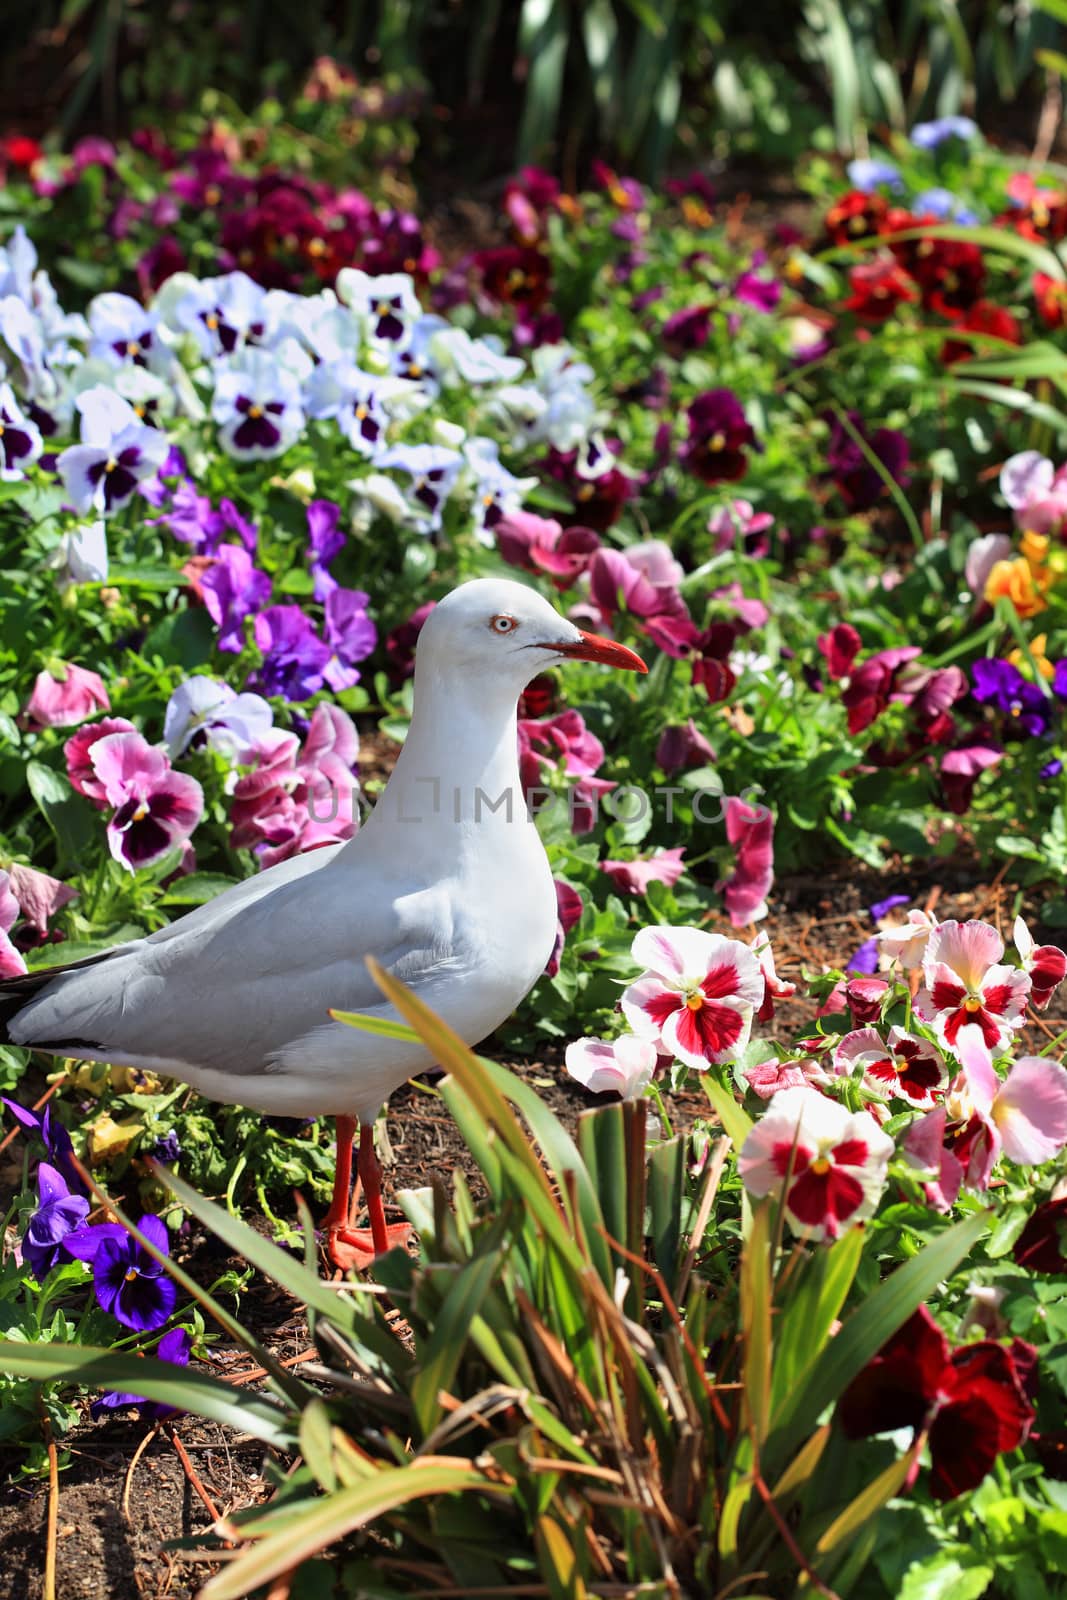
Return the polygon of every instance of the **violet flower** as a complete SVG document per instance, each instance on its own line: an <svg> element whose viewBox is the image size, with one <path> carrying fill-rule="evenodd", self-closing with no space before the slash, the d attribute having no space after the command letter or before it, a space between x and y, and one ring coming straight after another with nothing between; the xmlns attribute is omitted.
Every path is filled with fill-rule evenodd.
<svg viewBox="0 0 1067 1600"><path fill-rule="evenodd" d="M51 1102L45 1106L43 1113L22 1106L5 1096L1 1098L4 1105L26 1134L40 1139L52 1166L57 1169L70 1190L76 1192L84 1192L83 1181L73 1163L73 1145L68 1131L55 1112Z"/></svg>
<svg viewBox="0 0 1067 1600"><path fill-rule="evenodd" d="M255 621L255 643L264 656L263 664L248 681L267 695L279 695L289 701L304 701L323 688L327 668L334 655L332 648L318 637L311 623L297 604L274 605L260 612Z"/></svg>
<svg viewBox="0 0 1067 1600"><path fill-rule="evenodd" d="M83 1225L90 1209L89 1201L80 1194L72 1194L61 1173L47 1162L41 1161L37 1169L38 1206L28 1224L22 1245L23 1258L27 1261L38 1282L42 1282L49 1272L65 1255L64 1242L69 1235Z"/></svg>
<svg viewBox="0 0 1067 1600"><path fill-rule="evenodd" d="M850 511L870 510L887 492L887 486L881 473L870 463L860 445L849 433L840 418L833 417L827 453L827 475L834 483ZM853 429L866 443L870 451L881 463L889 477L900 487L908 482L909 447L905 435L897 430L882 427L869 434L858 413L850 412L847 417Z"/></svg>
<svg viewBox="0 0 1067 1600"><path fill-rule="evenodd" d="M91 1403L90 1414L96 1419L103 1411L138 1407L142 1420L159 1420L175 1414L175 1408L158 1402L149 1402L143 1396L127 1392L107 1392ZM162 1337L151 1358L155 1362L160 1362L178 1367L187 1367L192 1346L192 1340L186 1329L179 1327L170 1330Z"/></svg>
<svg viewBox="0 0 1067 1600"><path fill-rule="evenodd" d="M740 402L730 389L721 388L703 392L692 401L687 411L688 436L679 457L684 468L707 483L736 480L744 476L748 466L746 451L750 448L759 448L754 431L747 421Z"/></svg>
<svg viewBox="0 0 1067 1600"><path fill-rule="evenodd" d="M177 758L188 747L206 746L233 760L241 761L245 753L272 728L273 715L270 705L260 696L250 693L237 693L225 682L198 675L185 680L171 695L166 708L164 722L164 739L172 758Z"/></svg>
<svg viewBox="0 0 1067 1600"><path fill-rule="evenodd" d="M332 588L325 601L325 641L332 651L332 657L324 672L325 680L336 693L355 685L361 679L355 663L364 659L376 648L377 630L367 611L370 596L365 592L339 587Z"/></svg>
<svg viewBox="0 0 1067 1600"><path fill-rule="evenodd" d="M307 553L314 582L314 598L322 603L337 583L328 572L329 565L345 546L345 535L340 526L341 509L332 501L317 498L307 506L308 548Z"/></svg>
<svg viewBox="0 0 1067 1600"><path fill-rule="evenodd" d="M1040 737L1049 727L1051 703L1039 687L1029 682L1009 661L998 659L980 659L972 665L973 698L981 704L990 705L1009 718L1009 728L1029 737Z"/></svg>
<svg viewBox="0 0 1067 1600"><path fill-rule="evenodd" d="M262 607L270 597L271 581L266 574L254 567L251 557L243 547L225 544L198 580L206 609L219 630L217 645L220 650L239 654L244 647L244 620Z"/></svg>
<svg viewBox="0 0 1067 1600"><path fill-rule="evenodd" d="M163 1266L119 1224L102 1224L83 1228L65 1238L64 1249L71 1255L91 1263L96 1297L101 1306L125 1326L140 1332L150 1331L163 1325L173 1313L177 1299L177 1286L165 1273ZM170 1256L167 1228L158 1216L148 1214L139 1219L138 1229L161 1254Z"/></svg>

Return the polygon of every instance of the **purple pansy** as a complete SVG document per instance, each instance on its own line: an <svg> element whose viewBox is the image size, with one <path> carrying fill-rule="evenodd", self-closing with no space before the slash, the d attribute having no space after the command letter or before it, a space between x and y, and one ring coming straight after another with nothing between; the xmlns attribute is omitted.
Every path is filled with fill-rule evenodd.
<svg viewBox="0 0 1067 1600"><path fill-rule="evenodd" d="M206 609L219 630L217 643L220 650L238 654L244 647L244 619L258 611L270 599L271 579L253 565L251 557L244 548L234 545L222 545L210 566L200 575L199 582Z"/></svg>
<svg viewBox="0 0 1067 1600"><path fill-rule="evenodd" d="M978 660L972 665L973 697L978 703L992 706L1010 719L1009 726L1026 736L1039 737L1047 731L1050 718L1050 702L1040 688L1026 680L1010 662L995 658Z"/></svg>
<svg viewBox="0 0 1067 1600"><path fill-rule="evenodd" d="M69 1254L92 1263L95 1293L101 1306L125 1326L140 1332L150 1331L163 1325L174 1311L177 1299L177 1286L165 1273L163 1266L137 1240L118 1224L103 1224L80 1229L66 1238L64 1247ZM139 1219L138 1229L161 1254L170 1255L167 1228L158 1216L148 1214Z"/></svg>
<svg viewBox="0 0 1067 1600"><path fill-rule="evenodd" d="M73 1163L73 1146L69 1133L56 1114L50 1102L45 1107L43 1113L23 1107L9 1098L1 1096L3 1104L26 1133L41 1140L52 1165L57 1169L70 1190L84 1194L84 1184Z"/></svg>
<svg viewBox="0 0 1067 1600"><path fill-rule="evenodd" d="M325 681L336 692L352 687L359 681L360 675L354 664L371 654L377 642L377 630L367 611L369 597L366 592L348 589L337 586L327 595L325 603L325 640L332 652L332 657L324 673Z"/></svg>
<svg viewBox="0 0 1067 1600"><path fill-rule="evenodd" d="M830 437L827 449L827 476L831 478L850 511L869 510L887 491L886 479L870 461L854 434L864 441L869 451L881 464L889 478L901 486L908 481L909 446L906 437L900 431L882 427L869 434L857 412L850 412L847 418L853 430L852 434L839 417L832 418Z"/></svg>
<svg viewBox="0 0 1067 1600"><path fill-rule="evenodd" d="M688 436L681 452L681 463L687 470L708 483L737 480L743 476L748 466L747 449L758 447L755 434L736 395L730 389L720 388L704 392L695 398L687 409Z"/></svg>
<svg viewBox="0 0 1067 1600"><path fill-rule="evenodd" d="M81 1194L73 1193L57 1168L42 1160L37 1169L38 1205L29 1222L23 1241L23 1255L40 1283L64 1255L63 1245L66 1237L83 1225L90 1209L88 1200Z"/></svg>
<svg viewBox="0 0 1067 1600"><path fill-rule="evenodd" d="M878 969L879 947L877 938L873 937L861 943L848 964L847 971L867 975L874 975Z"/></svg>
<svg viewBox="0 0 1067 1600"><path fill-rule="evenodd" d="M164 724L164 740L172 757L176 758L189 746L196 748L204 745L238 762L272 729L273 715L270 704L258 695L246 692L238 694L225 682L204 676L193 676L182 683L171 695L166 708Z"/></svg>
<svg viewBox="0 0 1067 1600"><path fill-rule="evenodd" d="M255 621L255 643L264 656L263 663L250 681L269 695L279 695L289 701L303 701L322 689L334 651L318 637L311 623L298 605L274 605L261 612Z"/></svg>
<svg viewBox="0 0 1067 1600"><path fill-rule="evenodd" d="M340 526L340 508L331 501L319 498L307 506L308 552L311 573L314 581L314 597L322 603L337 584L328 571L329 565L345 546L345 535Z"/></svg>
<svg viewBox="0 0 1067 1600"><path fill-rule="evenodd" d="M120 1409L137 1406L144 1420L158 1420L175 1414L175 1408L158 1402L150 1402L136 1393L108 1392L93 1402L89 1410L95 1419L105 1410ZM171 1330L162 1337L151 1358L155 1361L183 1367L188 1364L192 1343L191 1337L185 1328L178 1327Z"/></svg>

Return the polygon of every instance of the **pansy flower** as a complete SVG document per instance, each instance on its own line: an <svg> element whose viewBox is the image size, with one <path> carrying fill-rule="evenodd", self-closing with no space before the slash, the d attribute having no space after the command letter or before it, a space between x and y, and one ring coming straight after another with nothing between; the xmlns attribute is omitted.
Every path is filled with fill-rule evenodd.
<svg viewBox="0 0 1067 1600"><path fill-rule="evenodd" d="M463 463L463 457L456 451L443 446L420 444L416 445L397 445L380 456L377 463L379 467L403 471L409 478L408 498L416 515L429 531L436 531L441 527L444 508Z"/></svg>
<svg viewBox="0 0 1067 1600"><path fill-rule="evenodd" d="M363 319L372 340L392 345L402 343L423 312L409 275L382 273L374 277L356 268L344 268L338 273L336 287L339 299Z"/></svg>
<svg viewBox="0 0 1067 1600"><path fill-rule="evenodd" d="M24 477L26 468L39 458L43 447L40 430L26 415L19 405L9 384L3 381L0 385L0 482L18 482Z"/></svg>
<svg viewBox="0 0 1067 1600"><path fill-rule="evenodd" d="M0 979L24 975L26 971L25 959L9 938L10 931L20 916L20 904L11 887L8 872L0 868Z"/></svg>
<svg viewBox="0 0 1067 1600"><path fill-rule="evenodd" d="M600 864L600 870L609 876L616 887L626 893L637 895L647 894L649 887L652 883L662 883L670 889L679 879L685 870L682 858L686 852L683 846L671 849L659 849L651 857L622 861L604 859Z"/></svg>
<svg viewBox="0 0 1067 1600"><path fill-rule="evenodd" d="M99 711L111 709L106 687L97 673L72 663L56 661L37 675L32 693L22 712L22 721L28 729L35 731L48 727L69 727L78 725Z"/></svg>
<svg viewBox="0 0 1067 1600"><path fill-rule="evenodd" d="M177 1286L154 1256L120 1225L107 1223L83 1228L65 1238L64 1248L71 1255L91 1263L96 1297L101 1306L125 1326L139 1332L150 1331L163 1325L173 1313L177 1300ZM157 1215L148 1214L139 1219L138 1229L161 1254L169 1257L169 1240L166 1226Z"/></svg>
<svg viewBox="0 0 1067 1600"><path fill-rule="evenodd" d="M875 1027L868 1026L851 1032L842 1038L834 1054L835 1071L849 1077L860 1067L865 1085L881 1097L900 1098L925 1109L933 1106L935 1096L946 1086L948 1075L941 1055L930 1042L897 1026L891 1027L885 1041Z"/></svg>
<svg viewBox="0 0 1067 1600"><path fill-rule="evenodd" d="M655 1043L632 1034L609 1041L590 1038L582 1038L568 1045L565 1054L565 1064L569 1074L593 1094L615 1092L625 1099L637 1099L651 1081L658 1059Z"/></svg>
<svg viewBox="0 0 1067 1600"><path fill-rule="evenodd" d="M204 357L213 360L259 342L264 337L267 327L267 297L262 287L242 272L236 271L220 277L199 281L178 303L173 312L174 325L193 334Z"/></svg>
<svg viewBox="0 0 1067 1600"><path fill-rule="evenodd" d="M979 739L949 750L942 756L939 773L943 799L947 809L957 815L964 815L970 807L975 786L982 773L999 763L1004 758L1004 751L991 741Z"/></svg>
<svg viewBox="0 0 1067 1600"><path fill-rule="evenodd" d="M1013 939L1025 972L1029 974L1031 982L1030 1003L1038 1010L1046 1010L1054 993L1067 975L1067 954L1058 947L1050 945L1036 945L1025 921L1020 915L1014 920Z"/></svg>
<svg viewBox="0 0 1067 1600"><path fill-rule="evenodd" d="M837 1418L848 1438L863 1438L908 1427L926 1431L931 1461L930 1491L936 1500L948 1500L977 1487L991 1470L999 1454L1017 1449L1026 1439L1034 1417L1017 1360L1024 1361L1033 1349L1019 1341L1011 1349L986 1339L952 1349L925 1306L920 1306L845 1390L837 1407Z"/></svg>
<svg viewBox="0 0 1067 1600"><path fill-rule="evenodd" d="M300 436L305 426L299 380L270 352L254 347L218 363L212 410L213 419L219 426L219 442L226 453L238 459L257 460L271 459L284 453Z"/></svg>
<svg viewBox="0 0 1067 1600"><path fill-rule="evenodd" d="M621 1008L635 1034L651 1041L695 1069L734 1057L746 1045L754 1012L764 1001L764 979L757 960L746 944L690 927L651 927L640 930L632 944L632 956L647 969L621 995Z"/></svg>
<svg viewBox="0 0 1067 1600"><path fill-rule="evenodd" d="M1029 737L1039 737L1048 730L1052 703L1046 693L1036 684L1029 682L1009 661L995 658L978 660L972 665L973 697L980 704L989 705L1003 713L1008 720L1007 727Z"/></svg>
<svg viewBox="0 0 1067 1600"><path fill-rule="evenodd" d="M149 745L138 732L113 733L93 742L88 756L106 801L115 810L107 825L108 847L113 858L131 872L154 863L191 836L203 813L203 796L200 784L190 776L172 770L165 751Z"/></svg>
<svg viewBox="0 0 1067 1600"><path fill-rule="evenodd" d="M136 1393L111 1391L104 1394L91 1403L90 1412L95 1419L108 1410L137 1407L142 1418L146 1420L158 1420L175 1414L175 1408L158 1402L150 1402ZM179 1327L170 1330L161 1338L150 1359L178 1367L187 1367L192 1346L192 1339L186 1329Z"/></svg>
<svg viewBox="0 0 1067 1600"><path fill-rule="evenodd" d="M475 479L473 500L474 530L481 543L491 547L498 527L505 518L520 510L524 498L537 484L536 478L517 478L499 462L499 448L494 440L478 437L466 441L463 452L469 469Z"/></svg>
<svg viewBox="0 0 1067 1600"><path fill-rule="evenodd" d="M932 1026L940 1040L950 1049L957 1049L962 1029L977 1029L990 1050L1005 1049L1011 1044L1014 1032L1023 1026L1031 981L1026 973L1002 963L1004 944L993 925L975 919L964 924L953 919L941 923L930 935L923 960L924 985L915 996L915 1010L920 1019Z"/></svg>
<svg viewBox="0 0 1067 1600"><path fill-rule="evenodd" d="M172 758L176 758L188 748L205 746L236 761L272 728L273 714L269 703L258 695L247 692L239 694L223 681L197 675L185 680L169 697L164 718L164 740Z"/></svg>
<svg viewBox="0 0 1067 1600"><path fill-rule="evenodd" d="M839 417L833 416L827 452L827 473L850 511L870 510L887 492L886 476L899 485L905 485L908 480L909 447L905 435L898 430L882 427L869 433L858 413L851 412L848 419L852 429L851 434ZM869 451L882 466L882 473L870 461L854 434L861 438Z"/></svg>
<svg viewBox="0 0 1067 1600"><path fill-rule="evenodd" d="M910 970L922 964L930 936L939 925L937 919L924 910L914 909L908 911L905 923L882 928L874 935L881 951L891 961L896 961L906 970Z"/></svg>
<svg viewBox="0 0 1067 1600"><path fill-rule="evenodd" d="M320 639L310 621L298 605L285 604L272 606L260 612L255 621L255 643L265 659L250 680L251 685L269 695L279 695L290 701L302 701L321 690L325 682L325 672L334 654L330 646Z"/></svg>
<svg viewBox="0 0 1067 1600"><path fill-rule="evenodd" d="M726 837L735 850L734 870L721 886L725 905L733 926L738 927L763 919L767 914L766 898L773 883L773 849L774 817L768 807L758 804L754 806L739 797L724 797Z"/></svg>
<svg viewBox="0 0 1067 1600"><path fill-rule="evenodd" d="M140 483L155 474L169 453L165 434L142 423L129 403L113 390L97 384L78 396L76 404L81 417L81 443L61 452L56 466L75 511L83 515L93 511L106 515L119 509L130 499Z"/></svg>
<svg viewBox="0 0 1067 1600"><path fill-rule="evenodd" d="M200 573L197 582L205 606L218 631L217 646L222 651L238 654L244 647L244 620L257 613L270 597L271 581L268 575L254 566L251 556L242 546L227 544L222 546Z"/></svg>
<svg viewBox="0 0 1067 1600"><path fill-rule="evenodd" d="M356 685L361 676L355 664L365 659L373 650L377 642L377 628L368 613L369 594L335 585L326 596L324 633L325 643L334 653L324 672L325 680L336 693Z"/></svg>
<svg viewBox="0 0 1067 1600"><path fill-rule="evenodd" d="M890 255L859 264L849 271L850 297L843 303L843 309L852 312L863 321L874 323L884 323L901 304L916 302L919 297L914 282Z"/></svg>
<svg viewBox="0 0 1067 1600"><path fill-rule="evenodd" d="M30 1219L22 1243L22 1253L38 1281L42 1282L52 1268L64 1258L63 1244L68 1236L83 1225L90 1209L89 1201L79 1193L72 1193L61 1172L47 1162L40 1161L37 1171L38 1205Z"/></svg>
<svg viewBox="0 0 1067 1600"><path fill-rule="evenodd" d="M885 1185L887 1166L895 1145L868 1112L855 1113L811 1087L797 1087L776 1092L763 1116L753 1125L738 1155L738 1172L751 1195L779 1195L792 1231L805 1238L830 1239L872 1215Z"/></svg>
<svg viewBox="0 0 1067 1600"><path fill-rule="evenodd" d="M344 436L355 451L369 459L375 459L385 448L389 416L383 404L383 380L364 371L351 361L334 361L317 365L307 381L306 394L308 414L317 419L331 418L336 420Z"/></svg>
<svg viewBox="0 0 1067 1600"><path fill-rule="evenodd" d="M90 302L88 318L91 337L88 356L117 366L131 361L143 366L162 355L165 361L168 353L158 336L159 316L127 295L111 292L98 295Z"/></svg>
<svg viewBox="0 0 1067 1600"><path fill-rule="evenodd" d="M759 447L754 430L748 422L740 402L730 389L721 388L704 392L689 404L687 415L688 436L680 455L682 466L708 484L743 478L748 466L747 450Z"/></svg>

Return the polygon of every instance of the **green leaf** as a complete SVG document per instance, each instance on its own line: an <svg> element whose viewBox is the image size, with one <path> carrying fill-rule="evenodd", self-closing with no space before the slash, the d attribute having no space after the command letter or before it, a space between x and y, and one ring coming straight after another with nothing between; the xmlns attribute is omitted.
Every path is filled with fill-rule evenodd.
<svg viewBox="0 0 1067 1600"><path fill-rule="evenodd" d="M363 1032L377 1036L418 1043L419 1037L415 1030L407 1025L385 1017L376 1017L372 1015L331 1009L330 1016L335 1020Z"/></svg>
<svg viewBox="0 0 1067 1600"><path fill-rule="evenodd" d="M438 1394L448 1390L464 1357L472 1322L479 1313L500 1269L502 1253L495 1251L473 1259L462 1268L435 1316L433 1334L423 1350L411 1386L412 1405L424 1438L431 1433L444 1413Z"/></svg>
<svg viewBox="0 0 1067 1600"><path fill-rule="evenodd" d="M192 1367L181 1368L154 1360L82 1345L53 1343L34 1345L4 1340L0 1342L0 1372L41 1382L57 1381L110 1391L138 1393L151 1401L183 1409L250 1434L268 1445L290 1450L296 1443L295 1418L268 1398L223 1382Z"/></svg>
<svg viewBox="0 0 1067 1600"><path fill-rule="evenodd" d="M382 1469L372 1480L334 1493L308 1506L296 1525L263 1539L256 1547L226 1566L200 1590L201 1600L241 1600L282 1573L298 1566L351 1532L420 1497L438 1497L464 1491L491 1492L496 1488L471 1462L414 1461L410 1466ZM255 1537L255 1523L244 1523L241 1531L245 1536Z"/></svg>
<svg viewBox="0 0 1067 1600"><path fill-rule="evenodd" d="M31 760L26 767L26 783L34 800L56 837L64 861L80 866L80 858L93 842L95 831L92 813L85 801L75 793L67 778L40 762Z"/></svg>
<svg viewBox="0 0 1067 1600"><path fill-rule="evenodd" d="M753 1125L752 1120L738 1103L730 1090L722 1086L709 1074L701 1074L700 1081L726 1133L737 1151L741 1149Z"/></svg>
<svg viewBox="0 0 1067 1600"><path fill-rule="evenodd" d="M163 905L200 905L206 903L235 885L239 880L222 873L198 872L175 879L159 902Z"/></svg>
<svg viewBox="0 0 1067 1600"><path fill-rule="evenodd" d="M909 1567L898 1591L897 1600L979 1600L986 1592L996 1575L993 1568L979 1562L972 1564L953 1552L940 1552L930 1559Z"/></svg>

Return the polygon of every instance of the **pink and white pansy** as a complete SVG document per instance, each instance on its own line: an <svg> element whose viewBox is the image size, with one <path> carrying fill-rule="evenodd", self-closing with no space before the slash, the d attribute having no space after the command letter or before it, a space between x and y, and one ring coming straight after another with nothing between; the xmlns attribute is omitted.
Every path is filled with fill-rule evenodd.
<svg viewBox="0 0 1067 1600"><path fill-rule="evenodd" d="M959 1052L964 1066L951 1085L942 1103L910 1128L903 1149L913 1163L937 1170L937 1187L943 1194L942 1210L951 1204L962 1185L984 1191L1001 1152L1018 1165L1038 1165L1053 1159L1067 1144L1067 1070L1044 1057L1026 1056L1018 1059L1003 1082L996 1074L989 1050L974 1029L961 1033Z"/></svg>
<svg viewBox="0 0 1067 1600"><path fill-rule="evenodd" d="M850 1076L862 1066L864 1086L881 1098L897 1098L905 1100L915 1107L928 1108L934 1105L934 1096L946 1086L948 1076L942 1056L932 1043L897 1026L892 1026L885 1041L875 1027L866 1027L852 1031L843 1037L835 1052L834 1063L837 1074Z"/></svg>
<svg viewBox="0 0 1067 1600"><path fill-rule="evenodd" d="M775 1095L746 1138L738 1157L738 1170L749 1193L756 1196L779 1195L790 1227L801 1237L818 1240L837 1238L843 1230L872 1216L884 1187L888 1163L895 1144L868 1112L850 1112L845 1106L809 1087L788 1088Z"/></svg>
<svg viewBox="0 0 1067 1600"><path fill-rule="evenodd" d="M592 1093L616 1092L624 1099L638 1098L651 1081L658 1059L655 1043L630 1034L608 1041L584 1037L567 1046L565 1064L569 1074Z"/></svg>
<svg viewBox="0 0 1067 1600"><path fill-rule="evenodd" d="M621 1008L635 1034L654 1043L689 1066L699 1069L735 1057L748 1041L753 1014L763 1001L765 982L758 960L746 944L694 928L651 927L642 929L633 940L632 955L647 969L622 993Z"/></svg>
<svg viewBox="0 0 1067 1600"><path fill-rule="evenodd" d="M913 909L908 912L906 921L902 924L882 928L874 936L878 942L880 953L892 961L898 962L904 969L909 970L919 966L924 960L929 939L938 926L938 921L923 910Z"/></svg>
<svg viewBox="0 0 1067 1600"><path fill-rule="evenodd" d="M1013 929L1013 939L1025 972L1029 974L1031 982L1030 1003L1038 1010L1046 1010L1055 991L1067 975L1067 955L1058 947L1051 945L1036 945L1026 923L1021 917L1016 917Z"/></svg>
<svg viewBox="0 0 1067 1600"><path fill-rule="evenodd" d="M965 923L950 920L940 924L929 936L923 965L924 985L915 996L915 1015L932 1026L939 1040L950 1049L957 1050L962 1029L973 1028L979 1032L989 1050L1005 1049L1010 1043L1014 1032L1023 1026L1031 984L1028 973L1000 963L1004 953L1003 941L992 925L978 920Z"/></svg>

